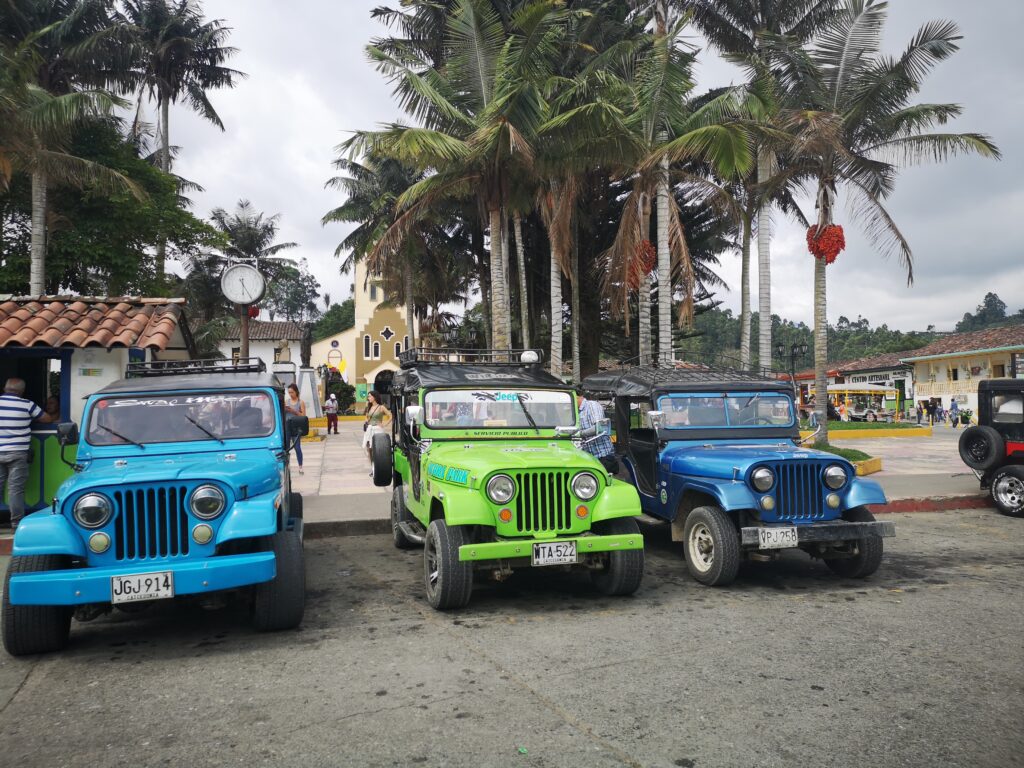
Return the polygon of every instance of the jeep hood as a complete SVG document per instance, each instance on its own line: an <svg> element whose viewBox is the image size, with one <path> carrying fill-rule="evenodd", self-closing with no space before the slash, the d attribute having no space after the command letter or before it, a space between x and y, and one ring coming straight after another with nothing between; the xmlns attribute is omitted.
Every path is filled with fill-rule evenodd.
<svg viewBox="0 0 1024 768"><path fill-rule="evenodd" d="M604 471L599 462L589 454L577 448L568 440L553 441L539 440L535 441L478 441L474 442L458 441L441 443L435 442L426 454L427 462L469 471L469 476L481 479L497 471L521 471L535 469L594 469L600 472Z"/></svg>
<svg viewBox="0 0 1024 768"><path fill-rule="evenodd" d="M236 492L245 485L249 497L275 490L281 486L281 465L272 451L263 450L235 453L232 460L222 454L190 454L186 456L161 455L152 457L138 456L127 459L92 459L84 468L62 484L58 495L62 499L78 491L94 488L174 482L216 481Z"/></svg>
<svg viewBox="0 0 1024 768"><path fill-rule="evenodd" d="M761 463L808 460L831 460L843 466L852 473L852 467L849 462L836 455L783 443L760 444L750 443L698 444L690 443L669 443L659 456L662 468L675 474L730 479L738 472L742 477L752 465Z"/></svg>

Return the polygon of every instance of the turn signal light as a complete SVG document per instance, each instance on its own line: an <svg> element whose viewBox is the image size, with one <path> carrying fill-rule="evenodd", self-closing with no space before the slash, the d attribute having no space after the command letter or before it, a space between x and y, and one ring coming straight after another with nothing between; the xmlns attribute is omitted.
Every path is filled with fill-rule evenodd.
<svg viewBox="0 0 1024 768"><path fill-rule="evenodd" d="M101 554L105 552L109 549L111 541L108 534L102 532L98 532L91 535L89 539L89 547L94 553Z"/></svg>
<svg viewBox="0 0 1024 768"><path fill-rule="evenodd" d="M839 508L841 501L840 497L836 494L829 494L826 498L826 502L829 507L833 509Z"/></svg>
<svg viewBox="0 0 1024 768"><path fill-rule="evenodd" d="M766 496L761 499L761 505L764 510L768 511L772 511L775 507L775 501L773 497L769 496Z"/></svg>
<svg viewBox="0 0 1024 768"><path fill-rule="evenodd" d="M499 511L499 518L502 522L506 523L510 522L512 518L512 514L510 509L506 508Z"/></svg>
<svg viewBox="0 0 1024 768"><path fill-rule="evenodd" d="M576 513L578 517L582 519L587 517L589 510L587 506L583 505L579 505L576 509Z"/></svg>
<svg viewBox="0 0 1024 768"><path fill-rule="evenodd" d="M199 524L194 527L192 531L193 540L198 544L203 545L207 544L213 539L213 532L211 526L204 524Z"/></svg>

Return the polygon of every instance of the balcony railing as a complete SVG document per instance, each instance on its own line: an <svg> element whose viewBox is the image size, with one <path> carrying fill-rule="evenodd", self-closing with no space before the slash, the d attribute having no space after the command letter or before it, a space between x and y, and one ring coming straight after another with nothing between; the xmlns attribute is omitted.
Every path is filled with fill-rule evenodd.
<svg viewBox="0 0 1024 768"><path fill-rule="evenodd" d="M978 380L959 380L955 381L927 382L919 382L915 384L914 390L916 399L956 395L968 395L977 393Z"/></svg>

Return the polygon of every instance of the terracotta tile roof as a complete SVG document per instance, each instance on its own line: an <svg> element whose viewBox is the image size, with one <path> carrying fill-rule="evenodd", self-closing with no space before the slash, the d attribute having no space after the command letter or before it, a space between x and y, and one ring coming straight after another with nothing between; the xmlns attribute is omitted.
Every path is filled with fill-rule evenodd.
<svg viewBox="0 0 1024 768"><path fill-rule="evenodd" d="M41 296L37 297L0 297L0 347L132 347L165 350L179 326L187 341L191 338L184 315L184 298Z"/></svg>
<svg viewBox="0 0 1024 768"><path fill-rule="evenodd" d="M962 354L975 351L1010 348L1015 348L1020 351L1024 351L1024 324L1015 324L969 332L952 334L942 337L920 349L902 353L902 360L912 360L929 357Z"/></svg>
<svg viewBox="0 0 1024 768"><path fill-rule="evenodd" d="M306 333L303 325L297 322L287 321L269 321L249 320L249 335L250 341L278 341L282 340L301 341ZM234 323L224 337L227 340L240 340L240 327L239 323Z"/></svg>
<svg viewBox="0 0 1024 768"><path fill-rule="evenodd" d="M835 364L833 367L844 373L900 368L902 365L901 360L910 355L917 354L916 350L880 354Z"/></svg>

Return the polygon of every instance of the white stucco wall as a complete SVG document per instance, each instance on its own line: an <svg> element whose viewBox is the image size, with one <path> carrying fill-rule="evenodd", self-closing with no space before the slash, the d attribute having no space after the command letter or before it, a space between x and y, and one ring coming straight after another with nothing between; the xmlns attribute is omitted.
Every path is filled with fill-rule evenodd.
<svg viewBox="0 0 1024 768"><path fill-rule="evenodd" d="M123 348L108 350L89 348L75 350L71 356L70 413L71 420L80 423L85 403L84 398L116 380L123 378L129 355L128 350Z"/></svg>

